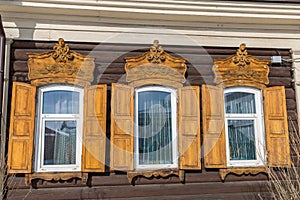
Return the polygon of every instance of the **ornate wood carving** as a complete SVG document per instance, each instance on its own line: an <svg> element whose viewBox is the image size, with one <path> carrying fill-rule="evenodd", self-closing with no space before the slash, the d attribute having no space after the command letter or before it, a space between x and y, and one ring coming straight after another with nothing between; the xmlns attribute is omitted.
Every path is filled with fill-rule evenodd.
<svg viewBox="0 0 300 200"><path fill-rule="evenodd" d="M269 62L268 60L261 60L254 58L250 55L248 55L245 44L241 44L235 55L233 55L225 59L215 59L214 62L213 71L215 75L215 83L219 84L223 84L225 87L242 85L245 86L249 86L261 88L264 88L269 82L268 78L269 68L268 66Z"/></svg>
<svg viewBox="0 0 300 200"><path fill-rule="evenodd" d="M95 66L93 57L87 57L70 50L68 45L64 43L63 39L59 37L58 43L54 45L53 50L45 53L39 54L33 54L35 53L28 54L29 59L28 64L29 71L28 76L32 84L37 85L41 85L51 83L63 83L76 84L84 86L88 85L94 80L93 73Z"/></svg>
<svg viewBox="0 0 300 200"><path fill-rule="evenodd" d="M252 174L250 175L255 175L259 173L264 173L268 174L269 172L268 168L262 167L253 168L255 167L251 168L234 168L220 169L219 172L220 178L224 181L226 176L230 173L236 174L239 175L247 175Z"/></svg>
<svg viewBox="0 0 300 200"><path fill-rule="evenodd" d="M176 58L172 56L165 52L159 44L158 40L155 40L153 45L148 52L145 53L140 56L136 57L130 57L126 58L126 63L125 68L127 75L126 79L128 83L129 82L144 80L154 79L162 81L167 80L178 82L182 84L186 81L184 76L187 68L185 63L185 59L180 58Z"/></svg>
<svg viewBox="0 0 300 200"><path fill-rule="evenodd" d="M168 169L164 170L148 171L143 171L129 172L127 173L127 177L130 184L133 184L133 181L136 177L141 176L148 178L152 178L167 177L171 175L175 175L179 177L180 182L184 182L184 171L182 170L175 170Z"/></svg>
<svg viewBox="0 0 300 200"><path fill-rule="evenodd" d="M26 185L30 185L32 180L37 179L41 179L47 181L65 181L69 180L73 178L77 178L81 179L83 183L86 183L88 178L88 174L87 173L75 172L62 172L58 173L38 173L26 174L25 177L25 183Z"/></svg>

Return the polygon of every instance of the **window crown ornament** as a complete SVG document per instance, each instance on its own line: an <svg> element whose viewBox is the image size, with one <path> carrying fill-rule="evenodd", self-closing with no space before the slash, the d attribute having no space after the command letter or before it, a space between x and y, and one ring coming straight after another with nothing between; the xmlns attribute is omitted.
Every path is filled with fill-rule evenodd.
<svg viewBox="0 0 300 200"><path fill-rule="evenodd" d="M268 78L269 70L269 65L268 67L269 61L267 60L260 60L255 58L248 54L246 48L246 44L242 43L236 53L236 54L224 59L215 59L214 62L213 71L215 75L215 83L224 85L225 87L234 86L238 86L240 85L261 88L265 87L269 82Z"/></svg>
<svg viewBox="0 0 300 200"><path fill-rule="evenodd" d="M186 81L185 77L185 73L187 69L186 64L185 65L186 60L182 58L178 58L172 56L166 52L164 50L159 44L159 40L154 40L153 46L145 53L139 56L135 57L128 57L124 60L126 60L125 68L127 76L126 79L127 82L131 82L135 81L144 80L154 79L164 81L166 80L178 82L182 84Z"/></svg>
<svg viewBox="0 0 300 200"><path fill-rule="evenodd" d="M39 54L33 53L29 53L27 54L29 58L27 63L28 65L29 71L28 75L29 79L33 85L41 85L51 83L65 83L82 85L83 86L88 85L94 80L93 73L95 67L94 58L92 57L82 55L73 51L69 49L69 45L65 44L64 39L59 38L58 43L53 46L53 50L51 51Z"/></svg>

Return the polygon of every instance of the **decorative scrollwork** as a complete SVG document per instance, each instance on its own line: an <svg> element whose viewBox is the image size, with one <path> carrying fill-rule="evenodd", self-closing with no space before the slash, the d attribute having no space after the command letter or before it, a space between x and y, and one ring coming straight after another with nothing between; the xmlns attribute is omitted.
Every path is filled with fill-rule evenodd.
<svg viewBox="0 0 300 200"><path fill-rule="evenodd" d="M130 184L134 184L133 181L136 177L141 176L148 178L155 178L164 177L164 178L169 176L174 175L179 177L180 182L184 182L184 171L182 170L173 170L169 169L171 170L162 170L150 171L132 172L128 172L127 175L128 180Z"/></svg>
<svg viewBox="0 0 300 200"><path fill-rule="evenodd" d="M159 42L158 40L154 40L153 46L151 47L148 56L147 54L147 58L149 62L158 64L163 62L167 59L166 58L163 53L164 53L164 51L160 45L159 47Z"/></svg>
<svg viewBox="0 0 300 200"><path fill-rule="evenodd" d="M241 47L237 50L236 55L237 56L233 57L232 61L239 67L243 69L249 65L251 61L248 57L248 53L246 49L246 45L243 43L239 46Z"/></svg>
<svg viewBox="0 0 300 200"><path fill-rule="evenodd" d="M62 38L59 38L58 43L53 46L53 50L51 51L40 54L30 53L28 55L29 58L28 63L29 72L28 75L29 80L37 85L47 84L46 80L47 81L51 81L51 83L65 83L66 81L75 83L80 82L87 82L82 85L87 85L94 80L93 73L95 66L94 59L93 57L85 56L70 50L68 45L64 41Z"/></svg>
<svg viewBox="0 0 300 200"><path fill-rule="evenodd" d="M185 73L187 69L186 64L185 65L186 60L182 58L177 58L172 56L163 50L163 48L159 45L159 41L155 40L152 46L149 51L137 57L130 57L126 58L125 70L127 74L126 82L131 82L138 81L142 79L147 80L153 79L162 80L171 80L178 83L182 84L186 81L185 77Z"/></svg>
<svg viewBox="0 0 300 200"><path fill-rule="evenodd" d="M74 59L74 55L73 54L70 50L68 45L66 43L65 45L64 39L60 38L59 37L58 43L53 46L54 53L53 51L52 56L57 62L64 62L64 63L70 60Z"/></svg>
<svg viewBox="0 0 300 200"><path fill-rule="evenodd" d="M224 181L226 176L231 173L239 175L250 175L248 174L255 175L261 173L269 174L269 170L267 168L263 167L257 167L255 168L234 168L220 169L219 172L220 177L222 181Z"/></svg>
<svg viewBox="0 0 300 200"><path fill-rule="evenodd" d="M269 62L268 60L261 60L254 58L247 53L246 46L243 42L240 46L236 53L236 54L224 59L215 59L214 62L213 71L215 75L215 81L217 84L221 84L226 87L242 85L244 86L248 86L260 88L264 88L269 82L268 78L269 68L268 66Z"/></svg>

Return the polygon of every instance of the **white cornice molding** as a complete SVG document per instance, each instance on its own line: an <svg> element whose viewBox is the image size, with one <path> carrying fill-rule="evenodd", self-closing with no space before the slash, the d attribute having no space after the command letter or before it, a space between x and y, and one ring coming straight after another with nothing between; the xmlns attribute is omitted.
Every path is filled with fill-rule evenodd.
<svg viewBox="0 0 300 200"><path fill-rule="evenodd" d="M280 3L245 2L221 1L209 2L200 0L198 1L180 1L168 0L164 1L154 0L113 0L109 1L89 0L79 0L75 1L71 0L24 0L14 1L2 0L0 3L0 11L13 12L43 14L72 15L70 16L105 17L144 20L154 19L155 20L180 21L196 21L219 22L251 23L266 24L299 24L300 20L300 4Z"/></svg>

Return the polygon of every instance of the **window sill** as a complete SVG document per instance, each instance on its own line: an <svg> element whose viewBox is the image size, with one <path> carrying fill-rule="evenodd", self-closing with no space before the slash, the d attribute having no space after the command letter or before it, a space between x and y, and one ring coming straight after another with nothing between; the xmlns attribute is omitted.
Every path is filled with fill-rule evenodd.
<svg viewBox="0 0 300 200"><path fill-rule="evenodd" d="M264 173L268 174L269 171L268 168L264 167L244 167L242 168L232 168L220 169L219 172L220 177L222 181L224 181L227 175L231 173L238 175L249 175L247 174L255 175L260 173Z"/></svg>
<svg viewBox="0 0 300 200"><path fill-rule="evenodd" d="M81 179L83 183L86 183L88 178L88 174L87 173L77 172L53 172L49 173L38 173L26 174L25 177L25 183L27 186L32 184L32 180L37 179L41 179L47 181L66 181L73 178L77 178Z"/></svg>
<svg viewBox="0 0 300 200"><path fill-rule="evenodd" d="M163 178L170 176L170 175L174 175L179 177L180 182L184 182L184 172L183 170L179 170L175 169L174 170L170 169L166 169L164 170L160 170L146 171L142 171L128 172L127 175L128 180L130 184L134 185L134 183L135 179L139 176L144 176L142 177L150 178L155 177L153 178L165 177Z"/></svg>

